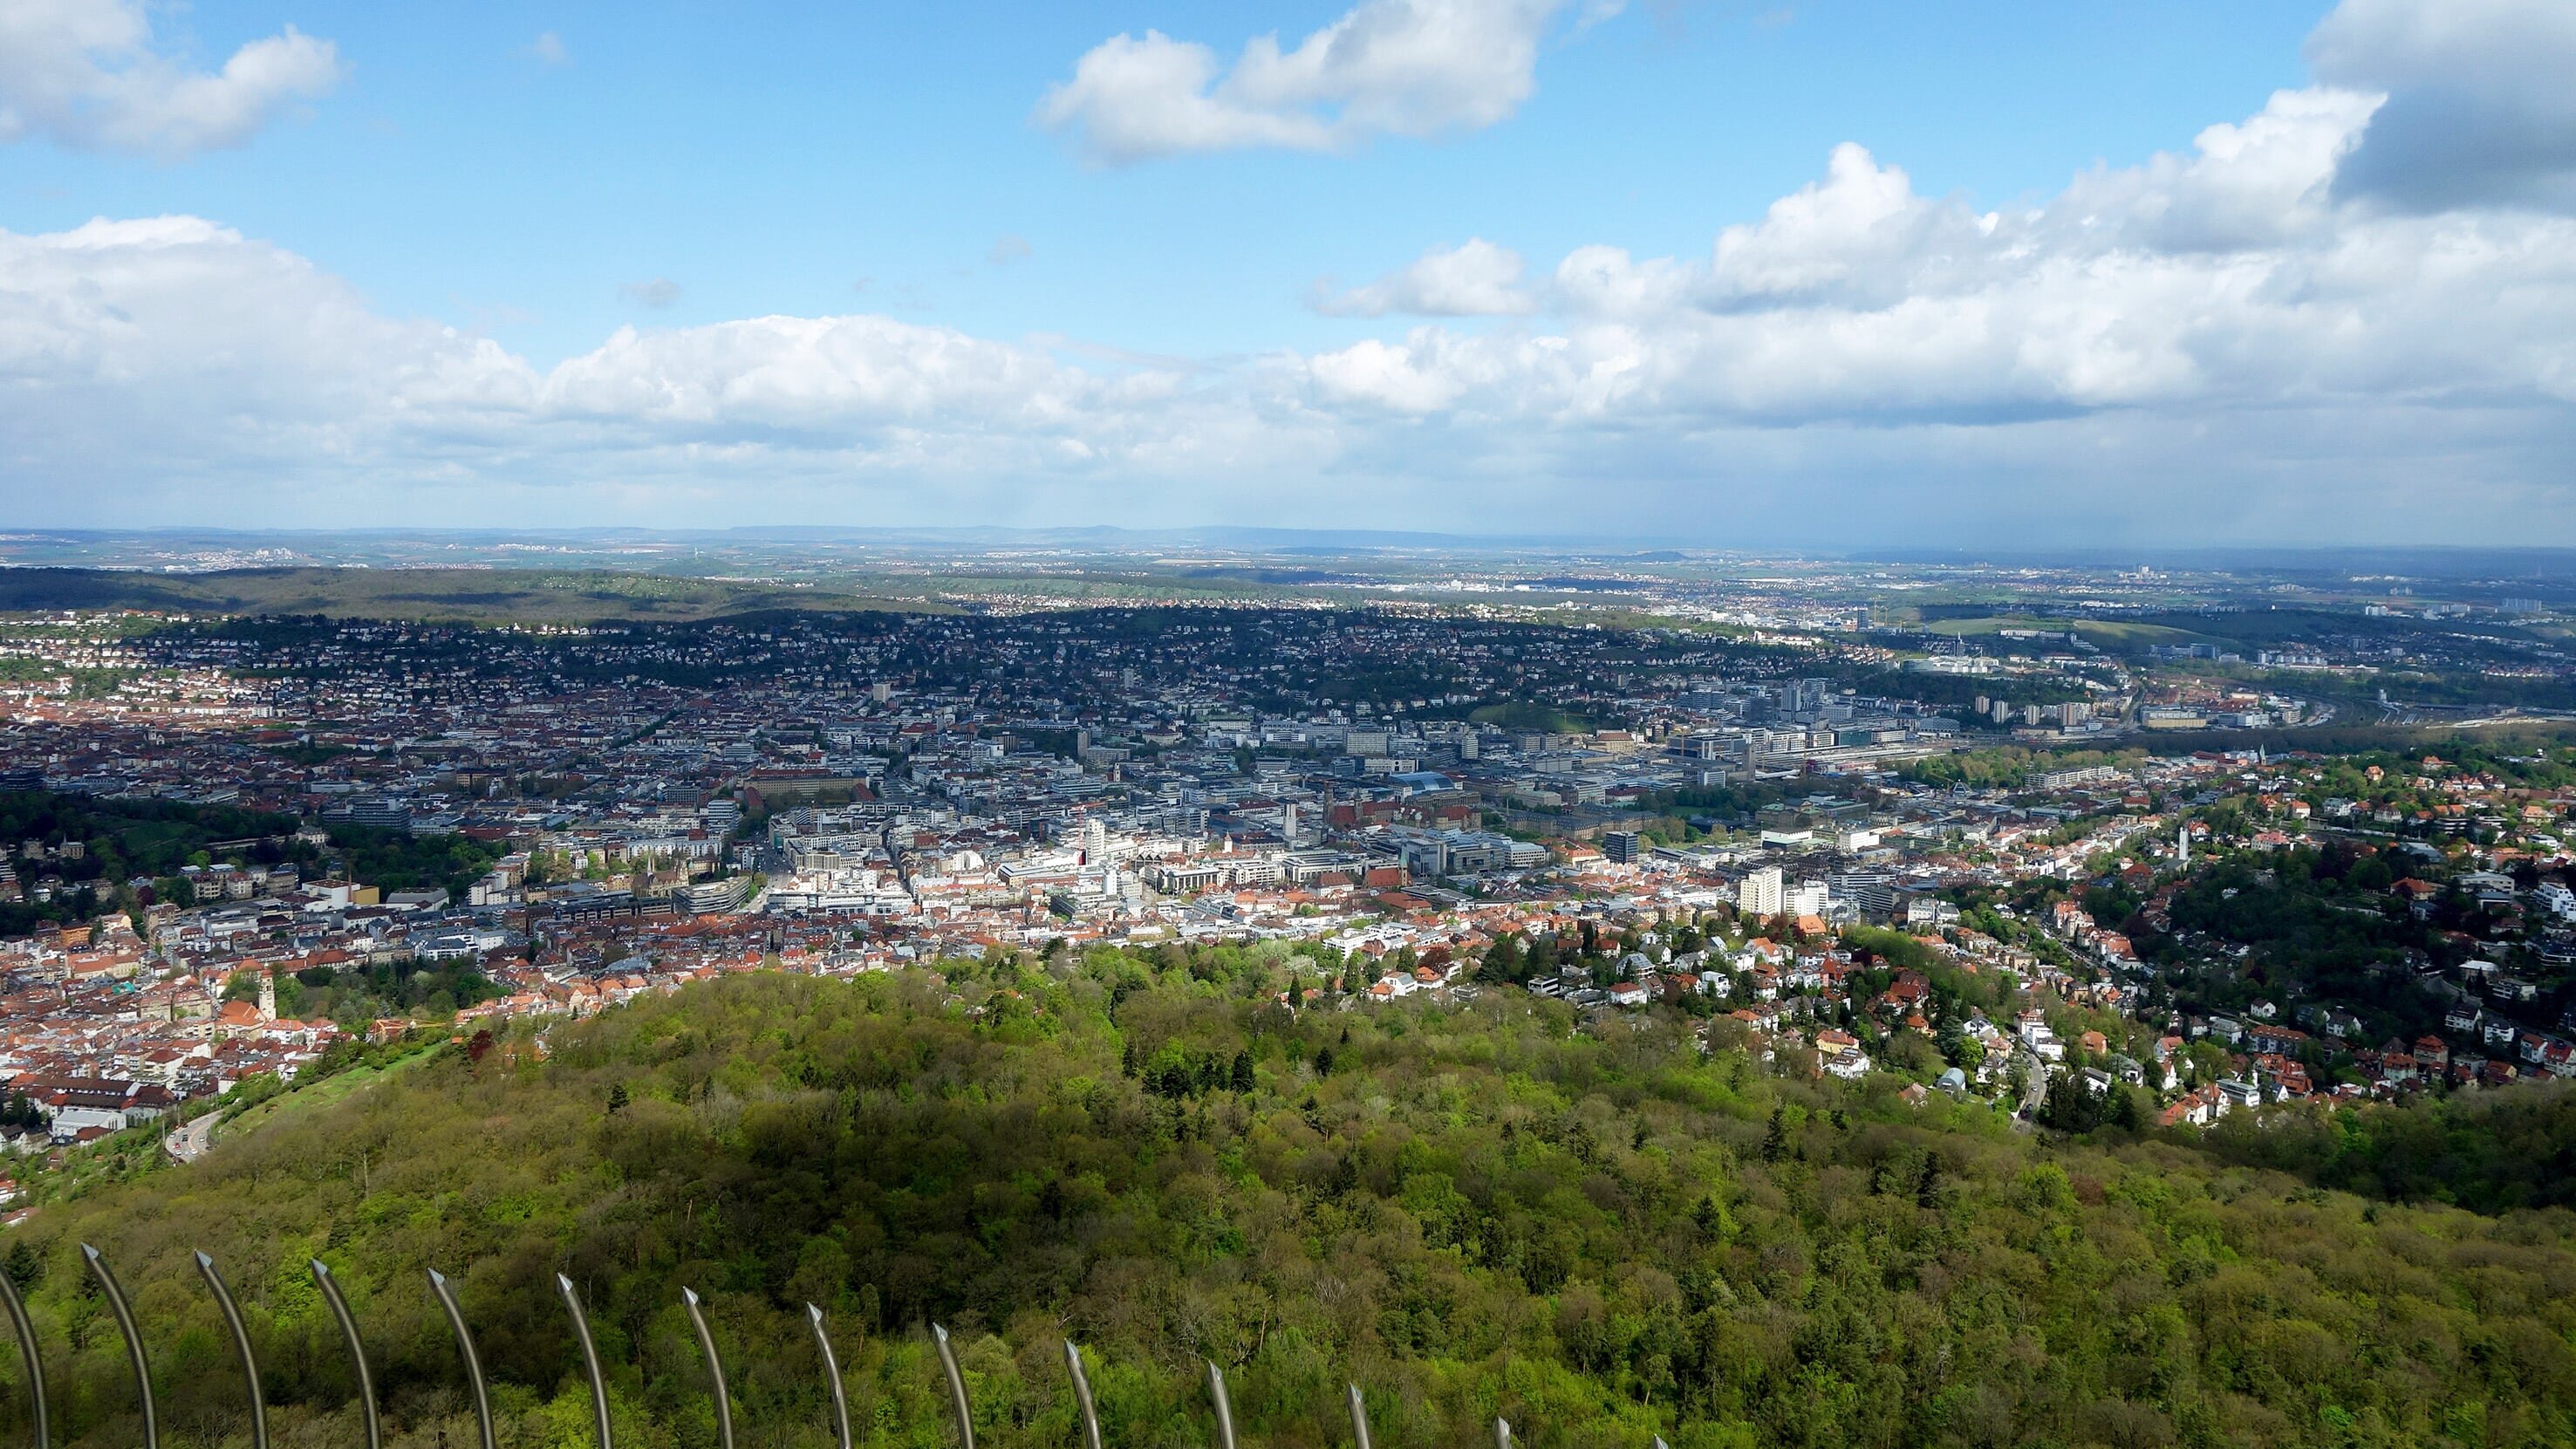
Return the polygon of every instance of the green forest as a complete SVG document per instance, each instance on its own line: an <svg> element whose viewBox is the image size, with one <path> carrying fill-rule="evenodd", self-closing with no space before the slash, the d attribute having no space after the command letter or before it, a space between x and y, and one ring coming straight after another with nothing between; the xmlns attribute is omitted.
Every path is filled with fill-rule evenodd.
<svg viewBox="0 0 2576 1449"><path fill-rule="evenodd" d="M102 907L126 908L136 902L128 880L151 878L158 898L186 905L194 899L180 873L184 866L213 864L270 865L286 862L349 872L362 883L392 890L442 887L459 896L502 854L501 846L459 835L421 836L336 822L327 827L328 850L297 838L297 818L236 808L152 799L102 798L42 791L0 791L0 852L32 840L57 851L68 842L81 845L81 856L20 863L22 882L42 875L62 878L65 887L51 902L0 903L0 935L25 934L42 922L89 919Z"/></svg>
<svg viewBox="0 0 2576 1449"><path fill-rule="evenodd" d="M802 1304L826 1310L863 1449L936 1449L952 1441L927 1323L956 1335L983 1445L1075 1449L1061 1340L1082 1343L1112 1449L1210 1444L1201 1360L1224 1366L1247 1445L1347 1445L1342 1385L1358 1383L1384 1446L1487 1444L1497 1414L1540 1449L1963 1446L2520 1446L2576 1443L2576 1219L2563 1204L2576 1101L2553 1087L2187 1141L2107 1128L2088 1138L2019 1132L1984 1106L1773 1078L1742 1051L1703 1052L1680 1016L1596 1020L1504 987L1462 1003L1290 1011L1278 995L1313 964L1276 946L970 960L845 982L751 973L546 1028L448 1046L387 1084L296 1112L292 1093L205 1158L51 1202L8 1234L0 1266L25 1287L52 1370L57 1443L129 1446L141 1437L122 1349L76 1246L100 1246L143 1316L170 1443L242 1442L241 1380L188 1250L211 1252L245 1305L281 1446L361 1443L342 1345L303 1265L328 1260L364 1324L397 1449L473 1443L458 1359L422 1272L447 1271L478 1334L508 1449L587 1445L590 1407L554 1273L578 1283L609 1364L618 1443L640 1449L713 1449L716 1423L678 1293L696 1288L730 1360L735 1425L746 1445L823 1449L828 1418Z"/></svg>

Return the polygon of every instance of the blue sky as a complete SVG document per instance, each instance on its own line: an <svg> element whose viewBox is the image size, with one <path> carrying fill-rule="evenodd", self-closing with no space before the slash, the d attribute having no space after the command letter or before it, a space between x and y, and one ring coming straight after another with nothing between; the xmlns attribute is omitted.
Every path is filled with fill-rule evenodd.
<svg viewBox="0 0 2576 1449"><path fill-rule="evenodd" d="M549 363L638 317L618 284L666 276L680 288L661 323L883 307L997 336L1052 331L1137 350L1203 353L1335 343L1364 330L1315 316L1304 297L1319 275L1362 279L1474 234L1539 257L1604 239L1647 253L1685 253L1812 178L1835 143L1857 140L1906 167L1926 193L1963 192L1989 205L2054 190L2095 160L2131 164L2304 79L2297 44L2325 9L2313 0L2157 5L1829 3L1636 9L1546 44L1534 98L1507 122L1473 135L1377 141L1349 154L1235 153L1103 169L1030 120L1040 95L1101 39L1152 28L1231 51L1260 32L1306 35L1347 7L1312 5L443 6L204 4L155 24L171 46L211 62L287 23L334 41L349 67L345 83L244 147L171 162L26 144L0 152L11 230L52 232L100 216L201 215L313 257L390 310L475 325ZM1003 237L1026 240L1026 258L990 265ZM536 58L541 34L558 37L563 63Z"/></svg>
<svg viewBox="0 0 2576 1449"><path fill-rule="evenodd" d="M2549 99L2565 8L2522 0L2061 4L1584 4L1528 0L1378 0L1326 5L370 6L34 0L0 38L0 219L33 281L0 280L1 522L104 522L128 507L205 523L207 485L249 484L263 524L351 503L400 522L785 519L926 522L1295 522L1312 502L1409 526L1531 527L1583 507L1616 525L1811 542L1840 530L1968 538L2041 502L2071 542L2109 530L2278 541L2343 486L2401 511L2428 478L2477 489L2575 542L2565 489L2576 360L2546 333L2575 284L2565 213L2576 112ZM2415 175L2487 134L2523 136L2531 158L2484 190L2431 205L2347 185L2377 126L2426 114ZM1409 55L1263 100L1236 57L1268 34L1286 51L1332 26L1413 28ZM1050 111L1050 93L1124 36L1231 74L1189 94L1121 80ZM2475 375L2444 375L2408 327L2463 309L2497 314ZM2457 432L2408 425L2410 474L2356 439L2390 407L2436 408ZM2320 328L2311 352L2259 358L2284 316L2224 313L2266 298ZM1476 239L1470 302L1403 271ZM246 47L274 47L214 113L191 90ZM2220 156L2202 132L2262 120L2288 139ZM1213 132L1153 132L1170 106L1214 96ZM1624 254L1590 291L1565 270L1590 247ZM2479 132L2436 101L2501 96ZM2278 299L2294 286L2340 298L2340 321ZM865 327L746 328L746 320L849 318ZM2437 263L2462 245L2488 257L2466 280ZM2188 334L2127 337L2204 308Z"/></svg>

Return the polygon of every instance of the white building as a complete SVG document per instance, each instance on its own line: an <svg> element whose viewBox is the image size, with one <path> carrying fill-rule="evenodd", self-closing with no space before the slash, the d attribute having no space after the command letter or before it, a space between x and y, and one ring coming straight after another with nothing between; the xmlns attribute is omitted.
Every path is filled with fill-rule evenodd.
<svg viewBox="0 0 2576 1449"><path fill-rule="evenodd" d="M1764 867L1750 873L1739 882L1737 904L1740 913L1757 917L1772 917L1782 913L1784 902L1783 875L1778 867Z"/></svg>

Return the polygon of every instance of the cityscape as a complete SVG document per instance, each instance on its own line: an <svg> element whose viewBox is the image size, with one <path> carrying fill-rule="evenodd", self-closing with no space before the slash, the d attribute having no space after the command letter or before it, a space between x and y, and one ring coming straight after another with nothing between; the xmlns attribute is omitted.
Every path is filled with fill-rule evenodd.
<svg viewBox="0 0 2576 1449"><path fill-rule="evenodd" d="M2569 589L2496 577L2283 577L2262 569L1864 564L1709 556L1508 560L1329 559L1330 600L1248 585L1148 554L1055 567L1053 598L975 555L913 561L938 612L836 609L829 575L806 606L664 623L642 616L556 624L90 607L19 612L5 627L0 770L16 820L0 890L20 931L2 943L22 1143L50 1151L181 1118L264 1077L286 1086L348 1042L544 1022L734 971L850 976L1002 954L1255 942L1287 952L1286 1001L1340 1010L1522 991L1593 1015L1663 1008L1778 1072L1884 1081L1986 1103L2026 1124L2081 1097L2170 1125L2303 1098L2362 1100L2576 1073L2576 910L2566 816L2576 799ZM60 575L73 593L229 581L224 572ZM489 571L398 569L427 614ZM1170 578L1171 595L1131 606L1084 603L1085 584Z"/></svg>
<svg viewBox="0 0 2576 1449"><path fill-rule="evenodd" d="M2576 1449L2576 86L2572 0L2170 0L2151 6L1824 0L952 0L932 5L0 1L0 1441L77 1449Z"/></svg>

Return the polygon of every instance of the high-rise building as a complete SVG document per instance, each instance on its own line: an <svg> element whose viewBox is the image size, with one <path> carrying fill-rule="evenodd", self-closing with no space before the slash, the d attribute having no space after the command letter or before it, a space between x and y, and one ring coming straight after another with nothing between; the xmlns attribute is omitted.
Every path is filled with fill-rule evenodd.
<svg viewBox="0 0 2576 1449"><path fill-rule="evenodd" d="M1605 832L1602 838L1604 856L1611 862L1621 864L1634 864L1641 856L1640 836L1634 831L1616 830Z"/></svg>
<svg viewBox="0 0 2576 1449"><path fill-rule="evenodd" d="M1783 874L1777 866L1766 866L1750 873L1738 883L1738 909L1740 913L1756 917L1771 917L1781 913L1783 902Z"/></svg>

